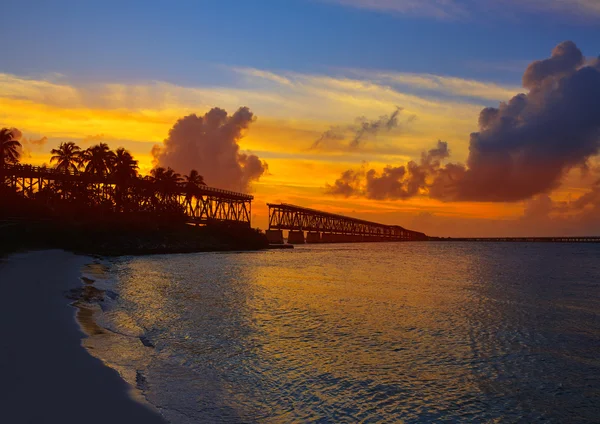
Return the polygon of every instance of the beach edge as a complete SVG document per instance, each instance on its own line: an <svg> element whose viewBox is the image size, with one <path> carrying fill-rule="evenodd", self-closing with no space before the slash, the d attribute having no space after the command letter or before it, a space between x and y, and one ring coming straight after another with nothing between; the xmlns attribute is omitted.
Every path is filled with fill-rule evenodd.
<svg viewBox="0 0 600 424"><path fill-rule="evenodd" d="M43 250L7 255L0 263L0 285L7 300L0 310L0 330L4 336L0 342L0 373L4 376L0 394L6 405L1 415L6 422L47 422L78 423L83 421L95 423L111 422L116 423L142 422L147 423L166 423L165 419L156 411L132 397L132 388L118 373L88 352L82 342L86 335L83 330L83 325L77 321L77 309L68 298L69 293L80 291L84 285L81 276L82 267L92 262L93 258L59 250Z"/></svg>

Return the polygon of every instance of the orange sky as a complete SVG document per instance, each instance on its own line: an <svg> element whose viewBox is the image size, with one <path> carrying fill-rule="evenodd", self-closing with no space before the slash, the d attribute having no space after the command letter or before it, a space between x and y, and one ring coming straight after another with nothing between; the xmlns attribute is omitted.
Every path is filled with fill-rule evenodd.
<svg viewBox="0 0 600 424"><path fill-rule="evenodd" d="M279 74L244 68L230 68L229 72L238 77L241 88L217 87L186 87L153 81L137 84L75 84L59 74L33 79L0 73L0 126L17 127L30 140L48 137L47 143L41 147L25 143L27 152L22 161L36 164L49 163L49 150L63 141L75 141L84 148L103 140L113 148L126 147L140 160L140 171L145 174L152 168L150 151L153 145L162 141L176 120L190 113L202 114L215 105L232 112L240 106L248 106L258 117L240 142L241 149L255 154L268 163L269 173L253 184L253 225L265 229L267 221L266 202L285 202L401 226L439 236L480 235L540 235L553 229L540 223L524 222L523 216L526 202L504 203L447 203L423 197L402 201L378 201L354 198L345 199L324 194L324 187L334 182L344 170L364 165L381 170L385 165L398 165L419 157L421 151L429 149L440 139L449 142L453 161L464 162L468 154L469 133L476 130L479 111L485 106L494 105L519 92L519 87L421 74L394 74L364 75L359 79L303 74ZM402 117L415 116L414 120L406 121L396 130L369 138L357 150L335 145L312 151L309 146L330 126L350 123L358 116L374 119L393 112L398 105L403 108ZM582 178L574 171L562 186L551 195L554 200L571 200L581 195L592 181L592 177ZM423 88L425 94L411 94L385 84L388 80Z"/></svg>

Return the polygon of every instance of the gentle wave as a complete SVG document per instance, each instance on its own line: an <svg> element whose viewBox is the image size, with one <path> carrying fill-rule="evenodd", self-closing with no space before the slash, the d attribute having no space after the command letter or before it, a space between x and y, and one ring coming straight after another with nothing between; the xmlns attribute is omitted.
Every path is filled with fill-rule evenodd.
<svg viewBox="0 0 600 424"><path fill-rule="evenodd" d="M596 356L600 343L600 248L593 245L426 243L399 243L320 246L304 246L292 251L270 251L254 253L164 255L113 259L85 272L88 277L102 282L102 288L117 295L105 303L99 321L110 332L87 339L90 351L115 368L173 423L212 422L291 422L324 420L338 422L517 421L586 422L600 417L600 359Z"/></svg>

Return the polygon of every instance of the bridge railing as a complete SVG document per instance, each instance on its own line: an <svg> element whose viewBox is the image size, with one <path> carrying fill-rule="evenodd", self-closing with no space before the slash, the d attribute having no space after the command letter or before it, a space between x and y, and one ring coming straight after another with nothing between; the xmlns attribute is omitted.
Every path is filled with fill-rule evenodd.
<svg viewBox="0 0 600 424"><path fill-rule="evenodd" d="M28 165L29 164L5 164L4 173L9 176L11 175L29 177L41 177L61 179L62 176L72 180L74 178L79 179L83 182L87 182L112 184L116 184L115 178L109 174L105 176L95 175L81 171L65 170L52 167ZM243 193L207 186L200 186L195 190L199 194L209 196L226 196L241 200L253 200L254 196ZM151 183L151 181L139 177L128 183L134 185L138 184L142 185ZM180 193L185 195L186 189L186 183L177 183Z"/></svg>

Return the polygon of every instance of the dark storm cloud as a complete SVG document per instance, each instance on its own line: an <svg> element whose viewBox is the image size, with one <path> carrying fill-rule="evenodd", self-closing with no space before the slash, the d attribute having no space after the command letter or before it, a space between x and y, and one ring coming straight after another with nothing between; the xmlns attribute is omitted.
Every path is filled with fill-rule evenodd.
<svg viewBox="0 0 600 424"><path fill-rule="evenodd" d="M191 169L196 169L204 178L208 185L226 189L246 191L251 181L258 180L268 169L266 162L260 160L256 155L240 153L239 140L243 137L243 133L255 119L253 113L246 107L242 107L232 115L219 108L213 108L203 116L189 115L178 120L169 132L169 136L164 141L162 145L155 145L151 151L156 166L170 167L181 173L187 174Z"/></svg>
<svg viewBox="0 0 600 424"><path fill-rule="evenodd" d="M537 194L549 192L558 186L566 172L575 167L585 167L589 158L598 154L600 147L600 64L596 60L584 66L584 58L573 42L565 42L556 47L549 59L533 62L527 69L523 78L524 86L530 90L527 94L520 94L494 108L484 108L479 115L479 131L471 134L468 159L466 165L451 163L441 166L438 160L429 167L412 163L405 166L385 168L380 176L375 170L367 171L359 189L352 193L374 198L407 198L427 191L429 196L447 201L516 201L530 198ZM370 188L375 182L377 190Z"/></svg>
<svg viewBox="0 0 600 424"><path fill-rule="evenodd" d="M584 57L582 53L572 41L565 41L556 46L552 52L551 57L547 59L535 61L528 66L522 78L523 86L528 89L532 89L539 86L545 81L549 79L554 80L561 77L569 75L584 63Z"/></svg>

